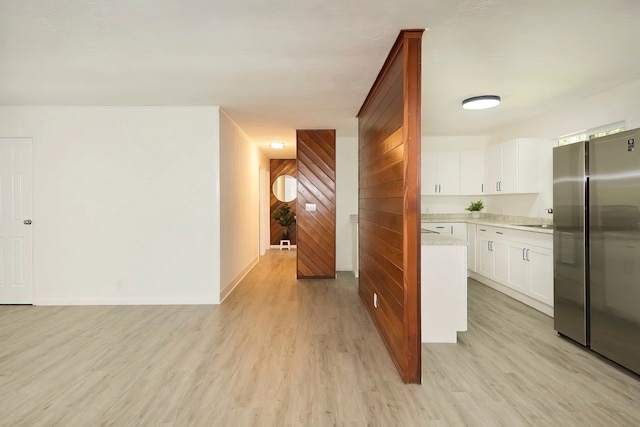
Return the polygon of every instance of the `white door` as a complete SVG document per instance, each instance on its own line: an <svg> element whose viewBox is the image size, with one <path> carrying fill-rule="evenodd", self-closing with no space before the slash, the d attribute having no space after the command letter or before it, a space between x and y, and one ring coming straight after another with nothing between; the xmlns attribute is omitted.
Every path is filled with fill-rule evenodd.
<svg viewBox="0 0 640 427"><path fill-rule="evenodd" d="M525 293L529 291L530 269L530 263L527 258L527 248L517 243L509 243L508 249L509 251L509 258L508 285L512 288Z"/></svg>
<svg viewBox="0 0 640 427"><path fill-rule="evenodd" d="M500 193L514 193L518 192L518 140L507 142L502 144L502 172L500 188ZM537 158L534 156L524 161L535 164L537 169Z"/></svg>
<svg viewBox="0 0 640 427"><path fill-rule="evenodd" d="M460 195L484 195L485 167L485 154L484 150L475 150L473 151L464 151L460 153Z"/></svg>
<svg viewBox="0 0 640 427"><path fill-rule="evenodd" d="M493 255L491 251L491 243L487 236L479 235L477 243L478 269L479 273L489 278L493 277Z"/></svg>
<svg viewBox="0 0 640 427"><path fill-rule="evenodd" d="M460 192L460 157L458 152L440 152L438 155L438 183L441 187L438 187L438 194L445 195L458 195Z"/></svg>
<svg viewBox="0 0 640 427"><path fill-rule="evenodd" d="M486 152L485 163L485 185L484 189L486 194L493 194L498 193L499 185L502 174L502 146L499 145L488 148Z"/></svg>
<svg viewBox="0 0 640 427"><path fill-rule="evenodd" d="M530 287L529 291L532 296L549 305L553 306L553 273L553 251L550 249L536 247L532 246L526 254L529 261L531 270Z"/></svg>
<svg viewBox="0 0 640 427"><path fill-rule="evenodd" d="M0 304L33 304L32 265L32 227L31 223L32 205L31 195L32 189L32 140L25 138L0 138L0 294Z"/></svg>
<svg viewBox="0 0 640 427"><path fill-rule="evenodd" d="M509 254L507 242L498 240L493 240L491 247L493 253L494 261L493 279L498 282L503 284L508 282L508 271L509 267L508 262L508 258Z"/></svg>
<svg viewBox="0 0 640 427"><path fill-rule="evenodd" d="M423 152L421 160L421 195L435 195L438 191L438 153L434 152Z"/></svg>

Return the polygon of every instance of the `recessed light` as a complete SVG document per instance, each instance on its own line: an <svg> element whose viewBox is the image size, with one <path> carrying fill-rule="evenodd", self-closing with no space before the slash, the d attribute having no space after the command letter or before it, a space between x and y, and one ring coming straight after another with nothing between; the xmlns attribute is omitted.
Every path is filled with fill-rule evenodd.
<svg viewBox="0 0 640 427"><path fill-rule="evenodd" d="M285 145L283 142L271 142L270 145L271 148L276 149L283 149Z"/></svg>
<svg viewBox="0 0 640 427"><path fill-rule="evenodd" d="M501 99L499 96L491 95L483 95L465 99L462 103L463 109L486 109L494 107L501 103Z"/></svg>

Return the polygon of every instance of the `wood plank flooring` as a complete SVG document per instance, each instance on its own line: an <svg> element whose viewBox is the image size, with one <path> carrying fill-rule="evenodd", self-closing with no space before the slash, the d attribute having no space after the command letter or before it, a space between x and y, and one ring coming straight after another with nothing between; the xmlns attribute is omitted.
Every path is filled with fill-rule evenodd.
<svg viewBox="0 0 640 427"><path fill-rule="evenodd" d="M640 426L640 379L555 335L551 319L474 281L469 284L469 332L459 334L459 344L423 344L423 385L403 385L357 294L357 282L350 273L340 273L337 280L295 281L295 251L270 251L221 306L32 307L0 306L0 426L92 426L96 425L193 426L394 426L522 426Z"/></svg>

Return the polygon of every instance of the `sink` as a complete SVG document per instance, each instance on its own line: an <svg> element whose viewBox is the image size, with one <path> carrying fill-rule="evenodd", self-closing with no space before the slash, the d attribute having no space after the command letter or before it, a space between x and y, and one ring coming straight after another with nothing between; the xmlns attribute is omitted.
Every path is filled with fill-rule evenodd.
<svg viewBox="0 0 640 427"><path fill-rule="evenodd" d="M518 226L537 228L546 229L552 229L554 228L553 224L512 224Z"/></svg>

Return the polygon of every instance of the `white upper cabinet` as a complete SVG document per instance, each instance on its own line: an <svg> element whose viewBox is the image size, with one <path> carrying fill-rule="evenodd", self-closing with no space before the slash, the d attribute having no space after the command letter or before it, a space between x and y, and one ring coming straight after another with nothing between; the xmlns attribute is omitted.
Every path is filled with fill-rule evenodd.
<svg viewBox="0 0 640 427"><path fill-rule="evenodd" d="M456 195L460 194L460 152L423 152L421 162L421 195Z"/></svg>
<svg viewBox="0 0 640 427"><path fill-rule="evenodd" d="M474 151L464 151L460 152L460 195L484 195L485 165L485 154L484 150L476 150Z"/></svg>
<svg viewBox="0 0 640 427"><path fill-rule="evenodd" d="M486 154L485 193L490 194L531 193L539 192L539 153L546 145L546 141L538 139L523 138L509 141L487 149Z"/></svg>

